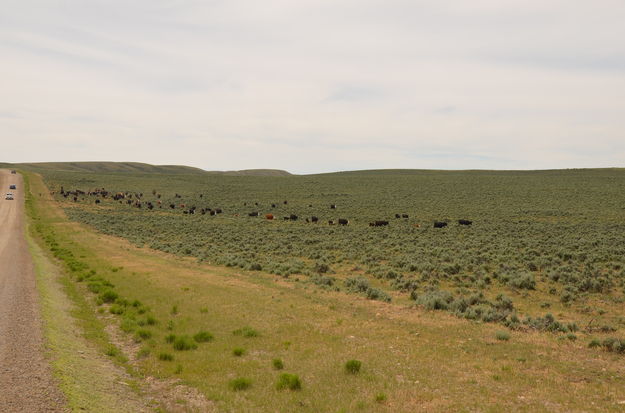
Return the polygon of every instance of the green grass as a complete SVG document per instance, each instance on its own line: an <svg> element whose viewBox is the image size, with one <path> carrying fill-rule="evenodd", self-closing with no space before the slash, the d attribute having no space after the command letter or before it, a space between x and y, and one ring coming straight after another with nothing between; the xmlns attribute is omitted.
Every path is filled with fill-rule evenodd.
<svg viewBox="0 0 625 413"><path fill-rule="evenodd" d="M202 331L197 333L193 336L194 340L199 343L203 343L212 341L215 337L210 333L206 331Z"/></svg>
<svg viewBox="0 0 625 413"><path fill-rule="evenodd" d="M284 373L279 376L276 386L277 390L282 390L286 389L291 390L301 390L302 386L301 380L300 380L299 376L292 374Z"/></svg>
<svg viewBox="0 0 625 413"><path fill-rule="evenodd" d="M246 378L238 378L231 380L229 383L229 387L234 391L240 391L249 389L251 386L252 382L250 379Z"/></svg>
<svg viewBox="0 0 625 413"><path fill-rule="evenodd" d="M353 360L353 359L346 362L344 367L346 372L350 374L355 374L359 373L362 365L362 362L358 360Z"/></svg>

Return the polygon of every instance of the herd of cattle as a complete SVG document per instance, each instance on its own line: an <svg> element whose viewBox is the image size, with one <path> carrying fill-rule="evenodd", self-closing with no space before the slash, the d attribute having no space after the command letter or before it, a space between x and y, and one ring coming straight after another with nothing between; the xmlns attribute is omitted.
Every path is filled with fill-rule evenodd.
<svg viewBox="0 0 625 413"><path fill-rule="evenodd" d="M101 188L86 192L77 189L72 191L65 191L63 186L58 193L65 198L71 198L74 202L78 202L80 196L83 201L86 196L95 197L95 205L102 203L100 198L106 199L110 197L113 200L140 209L144 207L151 211L156 207L162 209L163 207L160 194L153 190L151 194L157 198L155 201L143 201L144 193L118 192L113 193ZM208 214L212 216L223 213L223 208L201 208L199 209L195 206L188 206L183 203L177 205L173 203L168 204L169 209L182 209L184 214L191 215L198 213L202 215ZM327 225L347 225L351 222L348 219L340 218L337 220L329 220ZM376 220L369 223L369 227L381 227L390 225L388 220ZM447 221L435 221L433 225L436 228L443 228L448 226ZM300 218L294 214L283 216L284 221L296 221ZM317 224L320 220L316 215L309 218L305 218L305 222ZM472 225L472 221L464 219L457 220L459 225ZM396 212L395 219L408 219L409 215L404 213L400 214ZM257 211L247 213L248 217L260 217L264 215ZM278 218L272 213L265 213L264 218L268 220L273 220ZM336 204L330 204L328 208L336 210L337 208ZM174 197L178 199L182 199L182 195L176 193ZM278 204L272 203L270 208L276 208ZM254 202L254 206L260 206L258 202ZM287 205L288 201L284 200L282 204ZM248 206L247 202L243 202L243 206ZM203 198L202 193L198 197ZM310 203L308 207L314 207ZM240 214L234 214L237 218ZM416 223L414 227L420 227Z"/></svg>

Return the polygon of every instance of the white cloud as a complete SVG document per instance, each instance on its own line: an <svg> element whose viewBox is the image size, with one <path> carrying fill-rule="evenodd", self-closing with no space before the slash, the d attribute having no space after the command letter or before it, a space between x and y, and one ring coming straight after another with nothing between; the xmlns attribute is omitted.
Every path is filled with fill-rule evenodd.
<svg viewBox="0 0 625 413"><path fill-rule="evenodd" d="M210 1L154 0L132 1L4 1L0 8L0 95L0 138L16 143L3 161L124 160L191 165L209 169L272 167L304 172L372 168L537 168L622 166L625 155L625 71L625 4L619 1L498 1L404 0Z"/></svg>

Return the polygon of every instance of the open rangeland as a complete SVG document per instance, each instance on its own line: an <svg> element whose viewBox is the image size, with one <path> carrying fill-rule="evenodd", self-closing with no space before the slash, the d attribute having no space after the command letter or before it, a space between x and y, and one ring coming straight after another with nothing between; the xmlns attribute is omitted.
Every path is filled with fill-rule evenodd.
<svg viewBox="0 0 625 413"><path fill-rule="evenodd" d="M414 411L622 411L625 405L625 368L621 330L625 325L623 295L623 171L609 170L518 173L399 171L310 176L218 176L200 173L182 174L40 171L44 177L28 172L31 193L26 207L33 220L33 233L64 269L77 306L97 319L87 326L102 352L134 377L137 394L147 395L171 411L291 412ZM433 221L448 221L448 227L433 229ZM329 225L339 219L349 220L348 225ZM382 227L368 225L376 221L390 221ZM471 220L473 225L459 225L459 219Z"/></svg>

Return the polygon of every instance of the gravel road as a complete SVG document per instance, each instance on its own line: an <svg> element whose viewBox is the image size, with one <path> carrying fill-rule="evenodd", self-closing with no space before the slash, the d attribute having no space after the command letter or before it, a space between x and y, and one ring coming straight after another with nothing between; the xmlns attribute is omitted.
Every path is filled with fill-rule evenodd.
<svg viewBox="0 0 625 413"><path fill-rule="evenodd" d="M42 328L33 265L24 236L24 225L23 182L20 174L13 175L7 170L0 170L0 411L4 413L15 412L65 412L64 399L53 378L49 363L44 354ZM13 192L16 200L4 200L7 192ZM13 190L8 189L11 184L17 185L17 189Z"/></svg>

